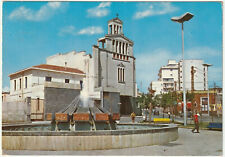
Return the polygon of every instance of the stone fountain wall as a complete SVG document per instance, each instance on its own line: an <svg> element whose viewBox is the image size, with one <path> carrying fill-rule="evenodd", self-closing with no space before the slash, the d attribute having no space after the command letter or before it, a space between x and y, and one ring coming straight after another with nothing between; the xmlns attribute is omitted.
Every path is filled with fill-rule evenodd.
<svg viewBox="0 0 225 157"><path fill-rule="evenodd" d="M165 144L169 142L177 140L178 136L178 127L173 125L172 126L161 128L163 129L155 129L133 130L116 130L94 131L90 131L68 132L34 132L20 131L14 132L8 131L3 131L2 140L2 149L9 150L35 150L58 151L63 151L84 150L117 149L144 146Z"/></svg>

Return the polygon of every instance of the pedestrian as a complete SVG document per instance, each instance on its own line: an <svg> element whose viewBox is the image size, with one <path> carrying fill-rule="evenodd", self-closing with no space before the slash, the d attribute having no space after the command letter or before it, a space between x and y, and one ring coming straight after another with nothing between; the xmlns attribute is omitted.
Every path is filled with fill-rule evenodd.
<svg viewBox="0 0 225 157"><path fill-rule="evenodd" d="M196 113L194 116L195 129L194 127L192 130L193 134L196 129L198 131L195 133L199 133L199 122L198 117L200 116L199 113Z"/></svg>
<svg viewBox="0 0 225 157"><path fill-rule="evenodd" d="M170 110L168 113L169 119L170 117Z"/></svg>
<svg viewBox="0 0 225 157"><path fill-rule="evenodd" d="M133 112L131 113L131 117L133 124L135 122L135 118L136 114Z"/></svg>

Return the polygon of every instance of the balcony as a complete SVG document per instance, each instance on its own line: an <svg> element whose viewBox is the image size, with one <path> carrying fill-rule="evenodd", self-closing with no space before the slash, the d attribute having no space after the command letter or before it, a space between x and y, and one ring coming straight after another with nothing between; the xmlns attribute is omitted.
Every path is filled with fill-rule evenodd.
<svg viewBox="0 0 225 157"><path fill-rule="evenodd" d="M74 84L68 83L54 82L45 82L44 85L44 87L48 87L61 88L76 89L81 89L80 84Z"/></svg>

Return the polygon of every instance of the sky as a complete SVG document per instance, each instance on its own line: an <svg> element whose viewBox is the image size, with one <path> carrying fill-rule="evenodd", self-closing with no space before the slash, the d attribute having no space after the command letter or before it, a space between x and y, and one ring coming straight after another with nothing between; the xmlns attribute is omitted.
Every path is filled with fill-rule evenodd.
<svg viewBox="0 0 225 157"><path fill-rule="evenodd" d="M92 54L92 46L97 44L97 39L103 37L107 32L107 21L118 16L123 22L123 27L124 35L134 42L134 56L136 59L136 79L138 87L141 92L146 92L151 82L157 80L160 67L167 64L169 59L175 59L179 61L182 55L181 24L173 22L170 19L175 16L182 16L186 11L195 15L190 21L184 23L184 59L202 59L206 63L214 65L209 68L209 86L213 87L215 81L217 86L222 87L222 6L220 2L3 2L3 37L3 46L2 53L3 59L2 63L3 69L3 91L9 90L9 79L8 75L17 71L28 67L45 63L47 57L58 53L63 53L71 51L81 51L85 50L88 54Z"/></svg>

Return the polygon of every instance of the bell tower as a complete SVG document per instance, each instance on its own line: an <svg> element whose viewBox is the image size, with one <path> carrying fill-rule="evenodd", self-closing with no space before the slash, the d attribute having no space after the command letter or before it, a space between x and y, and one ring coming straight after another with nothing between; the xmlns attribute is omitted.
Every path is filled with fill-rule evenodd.
<svg viewBox="0 0 225 157"><path fill-rule="evenodd" d="M117 13L117 17L113 19L108 21L108 32L109 36L111 34L123 34L123 22L118 18L118 14Z"/></svg>

